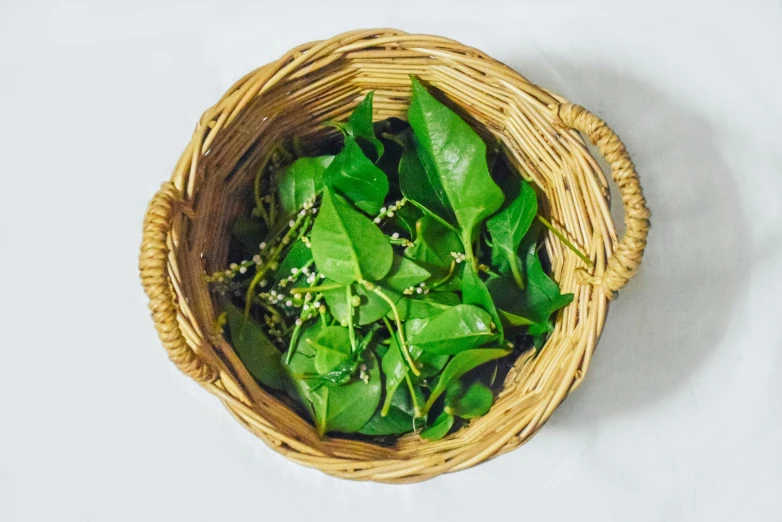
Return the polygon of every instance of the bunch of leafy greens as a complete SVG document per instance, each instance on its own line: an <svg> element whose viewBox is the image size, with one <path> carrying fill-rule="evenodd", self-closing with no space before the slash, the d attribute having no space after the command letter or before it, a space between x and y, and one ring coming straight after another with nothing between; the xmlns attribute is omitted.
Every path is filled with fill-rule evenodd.
<svg viewBox="0 0 782 522"><path fill-rule="evenodd" d="M266 169L273 191L263 199L256 189L256 205L251 216L237 219L233 227L235 259L243 259L208 277L224 309L221 325L227 322L230 341L246 368L263 386L289 394L306 411L321 436L332 431L385 437L418 430L424 439L440 439L465 420L484 415L491 407L498 360L532 346L539 350L552 327L551 314L570 303L573 294L563 294L546 273L538 253L540 230L536 194L531 185L516 175L508 176L499 187L490 171L486 145L471 127L412 77L412 94L407 123L397 119L373 122L373 92L369 93L346 122L331 123L344 133L343 147L334 155L297 158L283 149L276 156L277 164Z"/></svg>

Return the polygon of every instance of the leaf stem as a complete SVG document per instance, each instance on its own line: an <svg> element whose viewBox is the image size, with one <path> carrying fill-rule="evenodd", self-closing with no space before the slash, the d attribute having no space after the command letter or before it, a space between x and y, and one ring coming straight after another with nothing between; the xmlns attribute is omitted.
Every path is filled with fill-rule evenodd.
<svg viewBox="0 0 782 522"><path fill-rule="evenodd" d="M541 215L537 213L538 220L556 236L564 244L583 261L587 264L588 268L593 266L593 262L574 245L558 230L548 221Z"/></svg>
<svg viewBox="0 0 782 522"><path fill-rule="evenodd" d="M430 285L429 286L429 290L434 289L443 285L449 281L453 276L455 272L456 262L455 260L451 262L448 273L441 279Z"/></svg>
<svg viewBox="0 0 782 522"><path fill-rule="evenodd" d="M348 307L348 315L347 319L350 339L351 345L351 353L355 353L357 349L356 342L354 326L353 321L354 307L352 303L352 297L351 285L346 285L346 295Z"/></svg>
<svg viewBox="0 0 782 522"><path fill-rule="evenodd" d="M413 384L408 371L407 365L402 365L406 382L410 391L416 417L420 416L420 406L418 405L416 396L415 396ZM381 417L387 416L391 402L391 397L387 397L381 409ZM382 319L392 337L394 337L395 333L392 326L386 317L383 317ZM395 344L400 356L404 359L404 355L398 342Z"/></svg>
<svg viewBox="0 0 782 522"><path fill-rule="evenodd" d="M361 284L363 284L367 289L372 291L386 301L392 309L396 323L399 340L399 344L405 359L414 375L419 376L420 372L412 358L408 350L404 335L402 324L396 304L380 288L371 283L362 280Z"/></svg>
<svg viewBox="0 0 782 522"><path fill-rule="evenodd" d="M322 285L310 287L300 287L289 289L291 294L299 293L314 292L321 292L339 289L346 286L338 283L330 283Z"/></svg>
<svg viewBox="0 0 782 522"><path fill-rule="evenodd" d="M522 276L519 269L519 264L516 255L513 255L509 261L511 271L516 282L519 288L523 290L525 287Z"/></svg>

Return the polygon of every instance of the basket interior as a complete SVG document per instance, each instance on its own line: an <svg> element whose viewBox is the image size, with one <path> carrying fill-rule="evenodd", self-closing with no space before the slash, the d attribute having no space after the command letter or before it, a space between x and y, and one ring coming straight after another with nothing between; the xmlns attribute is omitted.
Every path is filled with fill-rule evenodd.
<svg viewBox="0 0 782 522"><path fill-rule="evenodd" d="M183 187L196 217L179 216L174 225L172 271L180 307L179 321L189 344L222 369L218 387L238 401L224 401L236 418L277 450L298 461L329 471L332 462L335 473L348 469L357 478L376 461L388 461L388 480L394 480L394 462L403 463L407 474L419 464L421 473L437 473L437 466L459 469L514 448L542 425L568 392L581 381L606 317L607 298L590 286L578 285L574 274L581 261L551 236L544 241L553 276L565 292L575 293L574 302L558 314L555 330L537 358L525 353L515 362L490 413L438 442L423 441L415 434L404 436L390 447L333 436L320 441L313 427L282 400L260 388L240 363L227 342L214 332L215 308L203 275L226 267L231 224L237 216L250 210L255 173L269 161L275 145L293 136L301 136L304 152L315 153L335 137L335 130L322 126L325 120L344 120L368 91L375 90L375 120L394 116L405 119L410 93L409 74L415 74L474 127L485 140L499 143L511 165L533 184L542 196L542 207L554 224L596 261L596 271L603 270L617 240L609 211L607 180L578 134L557 128L548 106L560 100L477 51L462 51L455 60L447 46L438 53L419 49L412 42L404 48L369 45L339 53L322 63L315 62L268 83L211 139Z"/></svg>

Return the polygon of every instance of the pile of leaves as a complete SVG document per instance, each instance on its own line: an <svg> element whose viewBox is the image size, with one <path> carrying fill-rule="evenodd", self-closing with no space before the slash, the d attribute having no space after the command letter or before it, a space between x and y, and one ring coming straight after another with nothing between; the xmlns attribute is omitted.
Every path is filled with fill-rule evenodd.
<svg viewBox="0 0 782 522"><path fill-rule="evenodd" d="M407 122L394 118L373 123L373 92L369 93L346 122L333 122L344 134L336 154L301 158L281 148L257 179L253 214L240 217L233 225L233 260L229 268L208 277L224 311L218 321L245 367L262 385L288 394L308 414L320 435L333 432L390 437L413 431L430 440L443 437L467 419L483 416L491 408L499 360L542 345L552 328L552 314L572 301L546 273L538 253L541 225L550 226L539 214L535 190L493 152L465 121L412 78L412 95ZM272 190L261 197L264 180Z"/></svg>

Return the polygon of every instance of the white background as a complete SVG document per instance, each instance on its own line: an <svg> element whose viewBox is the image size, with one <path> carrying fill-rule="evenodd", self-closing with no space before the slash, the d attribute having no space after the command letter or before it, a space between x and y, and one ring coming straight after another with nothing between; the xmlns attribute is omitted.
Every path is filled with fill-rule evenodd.
<svg viewBox="0 0 782 522"><path fill-rule="evenodd" d="M496 520L665 521L782 521L777 497L782 489L782 204L781 98L782 72L782 5L779 1L707 2L449 2L225 1L38 2L0 1L0 324L0 521L415 520ZM169 174L199 115L238 77L298 44L350 29L376 26L446 35L482 49L531 78L602 115L624 138L638 166L653 214L653 227L643 269L614 304L589 377L529 444L492 462L422 484L396 487L338 480L288 462L241 428L215 400L172 368L156 336L136 274L142 215L150 197Z"/></svg>

